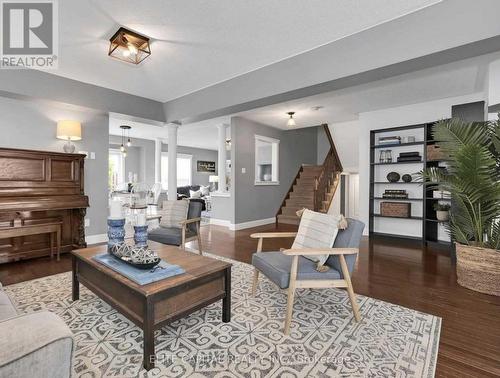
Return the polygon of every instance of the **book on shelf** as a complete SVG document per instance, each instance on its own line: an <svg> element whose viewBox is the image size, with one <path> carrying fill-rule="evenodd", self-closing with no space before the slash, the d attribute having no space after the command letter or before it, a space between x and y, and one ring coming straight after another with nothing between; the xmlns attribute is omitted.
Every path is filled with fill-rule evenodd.
<svg viewBox="0 0 500 378"><path fill-rule="evenodd" d="M419 157L420 159L420 153L417 151L413 151L411 152L400 152L399 155L401 157L409 157L413 156L414 157Z"/></svg>
<svg viewBox="0 0 500 378"><path fill-rule="evenodd" d="M406 192L406 190L402 189L387 189L383 192L390 194L405 194Z"/></svg>
<svg viewBox="0 0 500 378"><path fill-rule="evenodd" d="M382 198L387 199L407 199L408 197L408 192L407 194L406 190L393 190L387 189L387 191L386 189L382 195Z"/></svg>
<svg viewBox="0 0 500 378"><path fill-rule="evenodd" d="M412 157L414 156L410 157L399 157L397 158L397 162L421 162L422 160L420 156L416 157Z"/></svg>
<svg viewBox="0 0 500 378"><path fill-rule="evenodd" d="M401 137L397 136L389 136L385 137L379 137L378 142L380 145L399 144L401 143Z"/></svg>
<svg viewBox="0 0 500 378"><path fill-rule="evenodd" d="M451 193L447 191L434 190L433 193L433 198L438 199L451 199Z"/></svg>

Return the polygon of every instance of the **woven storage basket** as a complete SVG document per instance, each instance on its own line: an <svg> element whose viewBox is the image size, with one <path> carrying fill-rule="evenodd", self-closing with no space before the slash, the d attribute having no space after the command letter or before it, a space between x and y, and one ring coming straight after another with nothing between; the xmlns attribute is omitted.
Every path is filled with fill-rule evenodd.
<svg viewBox="0 0 500 378"><path fill-rule="evenodd" d="M492 295L500 296L500 251L478 247L463 245L456 242L457 264L457 280L460 285L476 291Z"/></svg>
<svg viewBox="0 0 500 378"><path fill-rule="evenodd" d="M425 148L427 148L427 160L437 160L444 159L447 157L442 151L440 147L436 145L429 145Z"/></svg>
<svg viewBox="0 0 500 378"><path fill-rule="evenodd" d="M380 215L385 216L407 218L411 217L411 203L393 202L380 202Z"/></svg>

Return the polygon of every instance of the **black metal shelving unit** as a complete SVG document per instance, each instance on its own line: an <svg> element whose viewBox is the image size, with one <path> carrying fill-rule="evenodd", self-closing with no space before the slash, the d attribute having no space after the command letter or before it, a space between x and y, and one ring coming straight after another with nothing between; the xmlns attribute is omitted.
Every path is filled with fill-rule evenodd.
<svg viewBox="0 0 500 378"><path fill-rule="evenodd" d="M426 185L424 201L424 212L425 214L423 222L423 228L424 240L426 244L448 249L452 247L452 243L447 241L439 240L438 233L439 226L445 222L438 221L436 218L436 213L432 206L437 202L440 201L452 202L450 198L435 198L431 196L433 188L432 185ZM424 166L425 168L434 167L438 167L440 163L444 163L450 159L427 159L427 146L434 145L437 141L433 139L432 132L432 127L435 123L428 123L425 128L425 161Z"/></svg>
<svg viewBox="0 0 500 378"><path fill-rule="evenodd" d="M385 181L385 177L376 177L376 168L380 166L385 166L404 167L405 165L418 164L424 166L426 138L425 128L425 124L413 125L375 130L370 131L370 189L369 212L369 231L370 235L401 238L424 242L423 234L419 237L408 235L404 235L387 232L381 232L375 231L374 227L375 219L397 219L403 222L408 222L411 228L411 221L423 221L425 214L405 218L385 216L378 213L379 210L377 204L382 200L412 203L419 202L424 202L424 196L425 190L422 186L422 197L413 197L406 199L394 199L384 198L375 194L376 190L376 186L381 185L392 187L397 187L403 185L422 185L422 183L412 181L408 183L401 181L392 183ZM379 149L392 149L396 151L402 148L413 146L423 146L424 151L422 161L408 162L400 162L382 163L377 161L377 154ZM414 142L395 144L389 144L385 145L377 144L378 136L389 132L398 135L398 133L410 131L408 130L415 130L415 132L421 135L423 140ZM426 207L422 205L423 210Z"/></svg>
<svg viewBox="0 0 500 378"><path fill-rule="evenodd" d="M433 166L437 166L442 162L447 160L427 160L427 146L437 142L433 140L431 131L434 123L421 124L374 130L370 131L370 182L369 205L369 235L400 238L411 240L419 241L425 244L432 244L442 247L452 246L450 242L446 242L438 239L438 229L441 222L437 221L435 212L433 208L433 204L438 201L449 201L449 199L433 198L431 187L425 183L413 181L409 183L400 181L393 183L386 181L379 181L386 178L375 177L376 166L403 166L409 164L421 164L423 169ZM387 232L379 232L374 230L374 221L378 218L386 218L399 219L403 222L422 221L422 232L420 236L404 235ZM381 163L376 160L378 150L386 148L391 149L397 149L409 146L423 146L422 158L422 162L403 162ZM414 215L408 218L390 217L380 215L375 205L384 200L413 203L422 203L422 214ZM407 199L394 199L384 198L375 194L378 185L383 185L396 188L401 185L420 185L421 189L422 197L411 197ZM402 132L406 132L409 130L413 130L423 136L423 140L407 143L382 145L376 144L379 134L391 132L395 135Z"/></svg>

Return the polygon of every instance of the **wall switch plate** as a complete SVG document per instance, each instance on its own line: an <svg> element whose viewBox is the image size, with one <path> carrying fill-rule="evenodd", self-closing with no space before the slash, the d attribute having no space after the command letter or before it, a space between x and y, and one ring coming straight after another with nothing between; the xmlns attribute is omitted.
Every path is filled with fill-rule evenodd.
<svg viewBox="0 0 500 378"><path fill-rule="evenodd" d="M95 158L95 152L90 152L90 159L94 160Z"/></svg>
<svg viewBox="0 0 500 378"><path fill-rule="evenodd" d="M87 227L91 226L90 225L90 219L86 218L85 218L84 222L84 226Z"/></svg>
<svg viewBox="0 0 500 378"><path fill-rule="evenodd" d="M242 168L241 171L244 175L246 172L246 168Z"/></svg>

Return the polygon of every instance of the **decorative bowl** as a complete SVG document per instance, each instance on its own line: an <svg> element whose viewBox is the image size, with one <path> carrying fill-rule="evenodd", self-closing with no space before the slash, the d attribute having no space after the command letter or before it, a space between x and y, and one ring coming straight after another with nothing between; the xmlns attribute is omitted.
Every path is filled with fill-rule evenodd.
<svg viewBox="0 0 500 378"><path fill-rule="evenodd" d="M412 182L412 176L409 174L405 174L402 176L402 180L407 183Z"/></svg>
<svg viewBox="0 0 500 378"><path fill-rule="evenodd" d="M400 175L396 172L390 172L387 176L387 180L392 183L397 182L400 180Z"/></svg>
<svg viewBox="0 0 500 378"><path fill-rule="evenodd" d="M146 270L151 269L160 263L161 259L157 256L156 252L153 251L146 246L131 246L126 244L123 244L112 247L110 251L111 255L116 258L128 264L137 268Z"/></svg>
<svg viewBox="0 0 500 378"><path fill-rule="evenodd" d="M112 252L112 256L136 268L143 270L149 270L153 268L161 262L161 258L155 258L157 259L152 262L146 263L135 263L130 260L130 258L126 257L119 257L115 255Z"/></svg>

